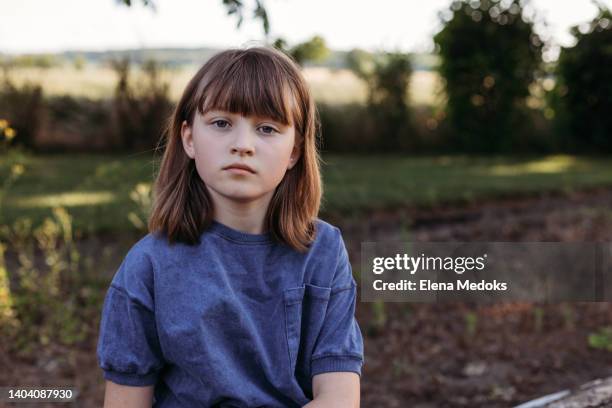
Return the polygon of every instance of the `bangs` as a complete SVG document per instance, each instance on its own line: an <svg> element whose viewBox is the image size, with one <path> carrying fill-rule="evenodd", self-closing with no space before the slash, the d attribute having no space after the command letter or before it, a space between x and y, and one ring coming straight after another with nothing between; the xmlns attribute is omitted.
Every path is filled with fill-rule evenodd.
<svg viewBox="0 0 612 408"><path fill-rule="evenodd" d="M222 72L214 70L204 77L195 96L198 112L203 115L211 110L220 110L245 116L255 116L268 118L288 126L300 121L299 112L295 112L295 98L294 91L286 79L287 75L283 68L272 60L261 56L246 53L238 55Z"/></svg>

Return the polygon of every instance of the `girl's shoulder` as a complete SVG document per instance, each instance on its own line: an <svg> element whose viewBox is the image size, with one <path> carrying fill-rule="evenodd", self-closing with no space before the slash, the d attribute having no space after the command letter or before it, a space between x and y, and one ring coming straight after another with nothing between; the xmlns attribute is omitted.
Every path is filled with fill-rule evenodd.
<svg viewBox="0 0 612 408"><path fill-rule="evenodd" d="M113 289L123 293L123 295L135 302L148 308L152 308L153 276L153 264L154 260L152 254L153 237L147 234L132 245L124 256L115 273L111 281L109 290Z"/></svg>
<svg viewBox="0 0 612 408"><path fill-rule="evenodd" d="M346 246L343 238L341 229L333 224L317 218L316 222L317 234L310 251L310 256L316 266L320 274L324 274L327 276L319 276L321 282L327 282L326 286L332 287L333 291L341 290L355 286L355 281L352 275L352 270Z"/></svg>
<svg viewBox="0 0 612 408"><path fill-rule="evenodd" d="M329 259L336 259L345 257L347 253L344 239L340 228L324 220L317 218L316 221L316 235L310 250L318 257L323 257Z"/></svg>
<svg viewBox="0 0 612 408"><path fill-rule="evenodd" d="M340 228L334 225L329 222L319 218L315 218L316 235L315 240L322 240L327 242L331 241L335 241L342 240L342 233Z"/></svg>

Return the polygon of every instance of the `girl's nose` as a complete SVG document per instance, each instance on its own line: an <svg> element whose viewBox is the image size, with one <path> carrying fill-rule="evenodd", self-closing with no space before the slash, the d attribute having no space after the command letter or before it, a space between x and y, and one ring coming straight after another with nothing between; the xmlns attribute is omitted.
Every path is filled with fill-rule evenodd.
<svg viewBox="0 0 612 408"><path fill-rule="evenodd" d="M245 127L241 129L237 129L237 135L233 142L231 146L231 154L248 155L253 155L254 151L254 146L253 142L255 137L251 134L251 130Z"/></svg>
<svg viewBox="0 0 612 408"><path fill-rule="evenodd" d="M233 154L239 154L240 156L244 155L251 156L253 155L253 149L249 147L232 147L231 152Z"/></svg>

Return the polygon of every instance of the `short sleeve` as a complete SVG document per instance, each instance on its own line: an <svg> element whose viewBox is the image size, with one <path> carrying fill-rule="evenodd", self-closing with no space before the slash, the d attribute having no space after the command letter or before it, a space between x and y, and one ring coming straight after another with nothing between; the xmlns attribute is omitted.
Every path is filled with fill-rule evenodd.
<svg viewBox="0 0 612 408"><path fill-rule="evenodd" d="M164 363L160 347L155 320L153 303L150 262L139 250L133 247L123 261L111 283L104 300L102 311L97 349L98 362L104 373L104 378L121 385L140 386L152 385L156 383Z"/></svg>
<svg viewBox="0 0 612 408"><path fill-rule="evenodd" d="M347 252L338 230L339 248L331 294L324 322L313 351L311 359L311 376L326 372L354 372L361 376L361 369L364 362L362 333L355 317L357 286L353 276Z"/></svg>

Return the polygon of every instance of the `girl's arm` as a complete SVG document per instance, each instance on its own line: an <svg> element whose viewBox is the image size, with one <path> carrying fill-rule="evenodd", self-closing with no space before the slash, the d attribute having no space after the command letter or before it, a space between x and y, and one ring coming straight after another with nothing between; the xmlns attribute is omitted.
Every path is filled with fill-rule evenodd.
<svg viewBox="0 0 612 408"><path fill-rule="evenodd" d="M154 386L130 386L120 385L106 379L106 384L104 404L104 408L126 407L133 408L151 408L153 401L153 394Z"/></svg>
<svg viewBox="0 0 612 408"><path fill-rule="evenodd" d="M319 374L313 376L313 400L302 408L330 408L334 407L359 408L360 404L360 377L357 373L351 372L328 372Z"/></svg>

